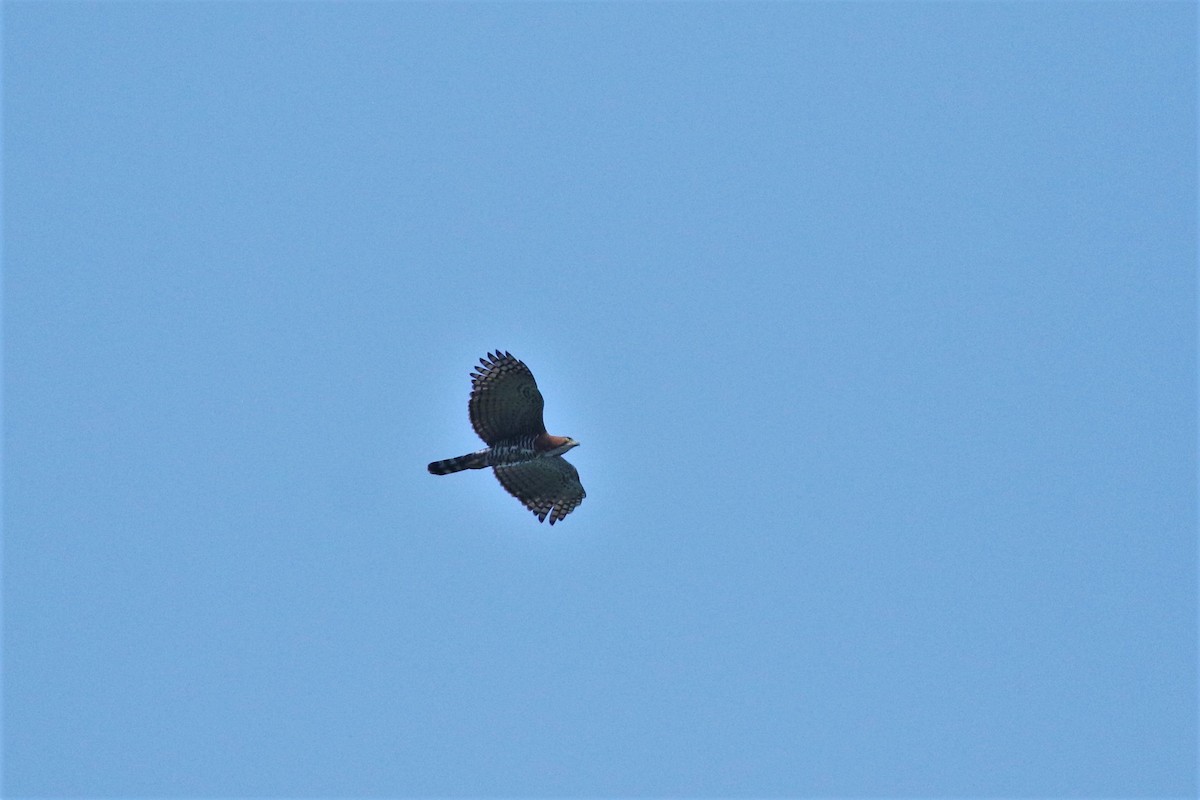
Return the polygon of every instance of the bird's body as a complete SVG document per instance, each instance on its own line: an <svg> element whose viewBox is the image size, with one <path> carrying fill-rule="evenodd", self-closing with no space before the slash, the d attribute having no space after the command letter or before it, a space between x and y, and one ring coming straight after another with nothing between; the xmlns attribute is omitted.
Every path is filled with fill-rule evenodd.
<svg viewBox="0 0 1200 800"><path fill-rule="evenodd" d="M578 444L567 437L559 437L548 434L542 434L538 436L525 436L507 440L498 441L495 445L466 455L431 463L428 467L429 472L438 475L448 474L468 469L479 469L519 463L541 457L558 455Z"/></svg>
<svg viewBox="0 0 1200 800"><path fill-rule="evenodd" d="M472 375L472 389L468 405L469 417L474 429L488 447L462 456L430 463L427 470L435 476L490 466L503 487L543 521L549 516L552 525L575 509L586 496L576 470L560 456L579 444L569 437L554 436L546 432L542 414L544 401L527 366L507 352L489 353Z"/></svg>

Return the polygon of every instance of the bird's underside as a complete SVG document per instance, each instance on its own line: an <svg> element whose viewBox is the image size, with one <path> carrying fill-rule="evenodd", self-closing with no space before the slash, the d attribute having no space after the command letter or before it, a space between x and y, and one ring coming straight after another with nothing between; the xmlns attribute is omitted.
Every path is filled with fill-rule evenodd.
<svg viewBox="0 0 1200 800"><path fill-rule="evenodd" d="M475 431L488 446L480 451L428 464L429 472L436 475L490 467L502 486L543 522L548 517L552 525L577 508L586 495L576 469L560 455L579 444L574 439L547 434L543 421L543 399L527 366L507 352L489 353L472 374L472 387L468 405L469 418Z"/></svg>

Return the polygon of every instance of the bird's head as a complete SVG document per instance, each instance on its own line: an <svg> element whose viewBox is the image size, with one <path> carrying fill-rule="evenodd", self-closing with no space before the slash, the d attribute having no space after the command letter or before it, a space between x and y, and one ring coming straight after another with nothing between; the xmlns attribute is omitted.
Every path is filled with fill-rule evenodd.
<svg viewBox="0 0 1200 800"><path fill-rule="evenodd" d="M555 456L564 454L569 450L579 445L579 442L569 437L556 437L553 446L547 454L549 456Z"/></svg>

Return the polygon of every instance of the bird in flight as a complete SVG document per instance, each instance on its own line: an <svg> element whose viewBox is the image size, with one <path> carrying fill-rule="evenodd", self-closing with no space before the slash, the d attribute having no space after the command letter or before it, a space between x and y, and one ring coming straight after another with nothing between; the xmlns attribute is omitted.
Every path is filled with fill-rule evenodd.
<svg viewBox="0 0 1200 800"><path fill-rule="evenodd" d="M474 369L468 411L471 426L488 447L462 456L430 463L427 470L433 475L443 475L469 469L491 468L502 486L543 522L549 516L551 526L574 510L586 496L577 471L561 455L580 443L571 438L549 435L543 421L543 398L528 367L509 353L496 351L487 355Z"/></svg>

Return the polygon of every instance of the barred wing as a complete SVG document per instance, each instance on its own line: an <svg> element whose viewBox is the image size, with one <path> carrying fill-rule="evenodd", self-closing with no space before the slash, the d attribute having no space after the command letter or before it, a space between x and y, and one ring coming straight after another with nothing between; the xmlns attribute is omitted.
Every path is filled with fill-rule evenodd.
<svg viewBox="0 0 1200 800"><path fill-rule="evenodd" d="M543 398L528 367L509 353L488 353L472 374L472 386L468 410L472 428L488 446L504 440L529 435L537 435L546 432L543 420Z"/></svg>
<svg viewBox="0 0 1200 800"><path fill-rule="evenodd" d="M577 470L559 455L494 467L494 473L504 488L513 496L519 500L543 522L549 515L551 525L563 518L580 505L586 494L580 482Z"/></svg>

